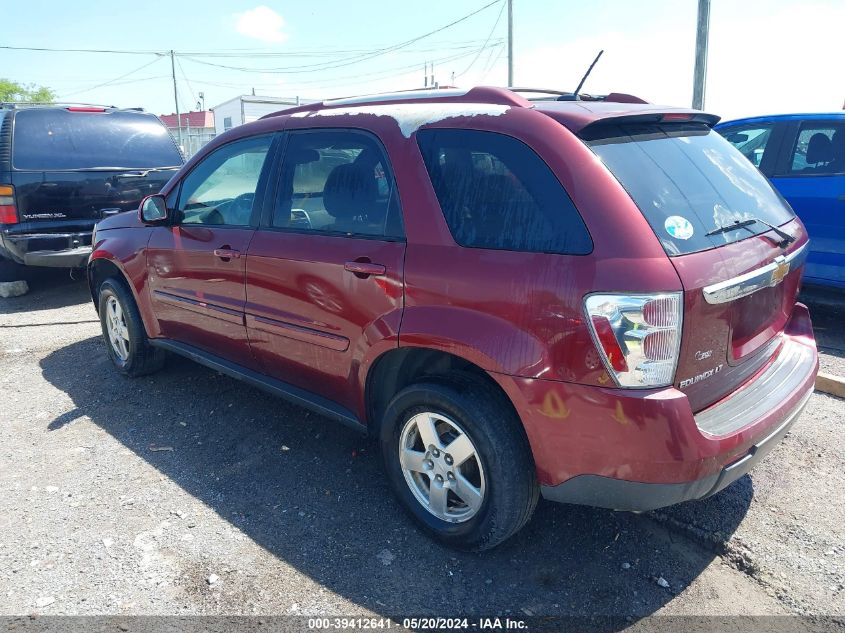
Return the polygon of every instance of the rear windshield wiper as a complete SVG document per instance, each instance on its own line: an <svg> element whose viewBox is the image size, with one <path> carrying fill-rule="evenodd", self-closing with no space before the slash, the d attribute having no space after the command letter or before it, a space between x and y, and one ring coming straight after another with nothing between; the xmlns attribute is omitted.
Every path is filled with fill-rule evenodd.
<svg viewBox="0 0 845 633"><path fill-rule="evenodd" d="M706 236L712 236L718 234L725 233L736 229L747 228L758 223L766 226L780 237L781 241L774 242L779 246L784 247L795 241L795 237L775 226L759 218L752 218L742 221L736 220L732 223L721 226L706 233Z"/></svg>

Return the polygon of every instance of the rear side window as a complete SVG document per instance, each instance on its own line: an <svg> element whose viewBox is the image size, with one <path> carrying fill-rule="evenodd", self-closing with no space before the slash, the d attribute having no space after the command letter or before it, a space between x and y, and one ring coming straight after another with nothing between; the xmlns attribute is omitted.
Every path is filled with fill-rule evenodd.
<svg viewBox="0 0 845 633"><path fill-rule="evenodd" d="M543 160L529 147L513 137L493 132L457 129L428 129L417 132L417 140L434 189L453 237L460 246L503 250L582 255L592 251L592 242L583 221L563 187Z"/></svg>
<svg viewBox="0 0 845 633"><path fill-rule="evenodd" d="M15 116L13 132L13 167L20 170L52 171L103 168L119 168L136 169L181 166L183 160L168 131L160 121L153 116L136 112L73 112L63 109L33 108L19 111Z"/></svg>
<svg viewBox="0 0 845 633"><path fill-rule="evenodd" d="M669 255L678 255L709 249L768 231L768 227L758 222L746 227L708 235L712 231L739 221L758 219L776 226L789 222L795 215L761 173L720 134L703 125L689 124L632 124L623 126L605 125L585 129L581 136L625 188L647 220Z"/></svg>
<svg viewBox="0 0 845 633"><path fill-rule="evenodd" d="M790 175L828 175L845 173L845 123L825 122L816 124L804 124L798 136L790 161Z"/></svg>

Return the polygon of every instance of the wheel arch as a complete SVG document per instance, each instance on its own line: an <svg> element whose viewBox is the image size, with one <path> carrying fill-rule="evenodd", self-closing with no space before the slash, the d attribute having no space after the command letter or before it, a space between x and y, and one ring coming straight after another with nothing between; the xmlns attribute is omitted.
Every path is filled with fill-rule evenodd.
<svg viewBox="0 0 845 633"><path fill-rule="evenodd" d="M130 292L138 307L147 336L149 337L157 330L150 321L151 317L144 308L144 304L140 299L138 291L130 275L118 259L100 254L89 261L86 274L90 292L95 308L99 315L99 306L98 289L105 279L116 279L125 285Z"/></svg>
<svg viewBox="0 0 845 633"><path fill-rule="evenodd" d="M109 278L116 278L127 281L124 271L113 261L106 258L100 257L89 262L87 268L87 279L89 290L95 309L99 312L98 290L103 281Z"/></svg>
<svg viewBox="0 0 845 633"><path fill-rule="evenodd" d="M498 380L487 371L470 360L450 352L428 347L406 346L392 349L383 353L372 363L366 376L364 393L367 428L371 434L377 436L383 415L391 399L404 388L423 379L440 380L448 381L449 375L458 372L469 375L484 383L496 392L513 412L517 419L521 419L511 399Z"/></svg>

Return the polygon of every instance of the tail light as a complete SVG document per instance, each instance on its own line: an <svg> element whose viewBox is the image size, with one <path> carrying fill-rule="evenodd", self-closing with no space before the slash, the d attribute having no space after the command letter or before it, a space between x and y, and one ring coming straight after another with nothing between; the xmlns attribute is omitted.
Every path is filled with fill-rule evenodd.
<svg viewBox="0 0 845 633"><path fill-rule="evenodd" d="M638 294L590 294L585 299L585 311L594 341L603 359L606 368L619 386L631 388L644 388L668 386L672 384L678 360L682 330L682 292L672 293Z"/></svg>
<svg viewBox="0 0 845 633"><path fill-rule="evenodd" d="M12 186L0 185L0 224L15 224L19 222L14 194L14 189Z"/></svg>

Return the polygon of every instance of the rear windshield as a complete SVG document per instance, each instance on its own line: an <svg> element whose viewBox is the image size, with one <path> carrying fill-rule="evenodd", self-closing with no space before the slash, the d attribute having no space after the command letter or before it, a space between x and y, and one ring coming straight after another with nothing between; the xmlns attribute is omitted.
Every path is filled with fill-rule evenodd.
<svg viewBox="0 0 845 633"><path fill-rule="evenodd" d="M712 231L736 222L757 219L779 227L795 217L789 206L756 168L722 136L704 125L686 124L642 124L618 126L607 125L585 130L584 140L623 185L648 221L669 255L679 255L709 249L768 231L768 227L759 222L746 227L707 236Z"/></svg>
<svg viewBox="0 0 845 633"><path fill-rule="evenodd" d="M13 165L15 169L44 171L85 169L114 167L134 169L178 166L182 164L182 159L168 131L160 121L152 115L135 112L73 112L57 109L31 109L18 111L14 120L13 139Z"/></svg>

